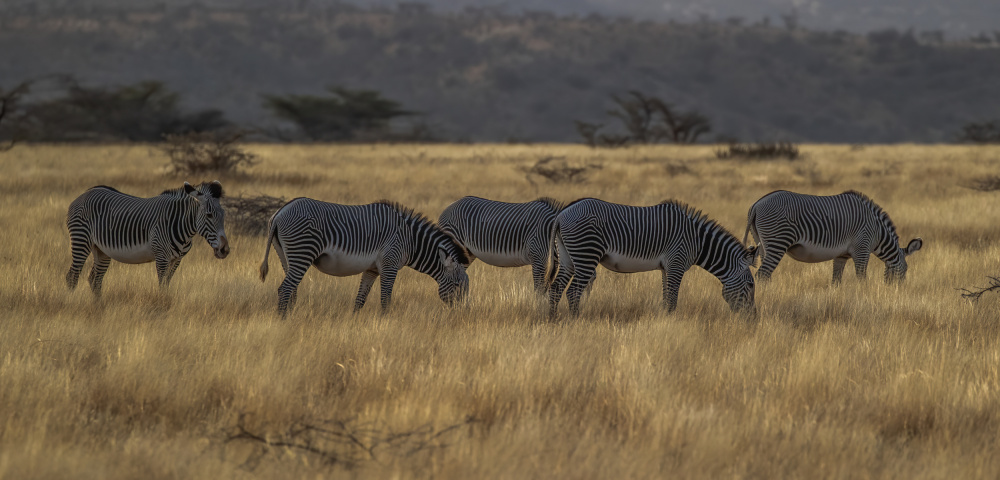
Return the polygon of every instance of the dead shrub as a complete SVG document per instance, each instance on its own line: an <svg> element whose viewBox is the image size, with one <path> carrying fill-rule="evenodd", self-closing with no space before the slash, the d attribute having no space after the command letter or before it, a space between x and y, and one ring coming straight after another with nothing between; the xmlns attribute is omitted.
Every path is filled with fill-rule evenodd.
<svg viewBox="0 0 1000 480"><path fill-rule="evenodd" d="M355 419L337 420L315 419L301 419L280 430L263 428L253 431L248 424L246 414L240 414L235 425L224 432L226 443L237 441L250 442L260 447L245 460L243 467L252 471L264 456L271 452L289 451L311 456L329 465L338 465L350 470L366 462L380 462L388 457L407 457L422 451L429 452L445 448L449 445L446 441L457 433L460 428L478 422L471 417L439 429L428 423L409 430L395 431L382 422L359 422Z"/></svg>
<svg viewBox="0 0 1000 480"><path fill-rule="evenodd" d="M237 173L240 169L254 165L257 161L257 156L242 149L239 144L247 132L241 130L226 132L192 132L181 134L170 134L164 136L166 143L159 148L169 156L170 168L177 173L188 175L211 173Z"/></svg>
<svg viewBox="0 0 1000 480"><path fill-rule="evenodd" d="M789 142L775 142L773 143L765 142L763 143L737 143L729 144L727 148L716 150L716 157L720 159L734 159L738 158L756 160L766 160L783 158L789 160L799 159L800 153L797 146Z"/></svg>
<svg viewBox="0 0 1000 480"><path fill-rule="evenodd" d="M223 205L226 210L227 226L233 231L240 234L257 236L266 234L268 221L273 213L287 202L284 198L264 195L256 196L242 196L223 198Z"/></svg>
<svg viewBox="0 0 1000 480"><path fill-rule="evenodd" d="M996 175L988 175L990 176L985 176L974 179L967 184L967 187L974 190L985 192L990 192L1000 190L1000 176Z"/></svg>
<svg viewBox="0 0 1000 480"><path fill-rule="evenodd" d="M531 167L522 168L526 174L526 178L530 183L535 184L532 176L540 176L553 183L578 183L584 181L588 173L592 171L602 169L603 165L597 163L579 164L574 165L569 162L563 156L546 156L541 158Z"/></svg>

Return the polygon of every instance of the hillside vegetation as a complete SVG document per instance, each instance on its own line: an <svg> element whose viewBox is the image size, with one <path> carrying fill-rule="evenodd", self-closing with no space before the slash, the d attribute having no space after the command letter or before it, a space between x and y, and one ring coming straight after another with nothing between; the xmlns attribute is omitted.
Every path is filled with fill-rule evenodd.
<svg viewBox="0 0 1000 480"><path fill-rule="evenodd" d="M562 17L540 11L509 15L489 8L437 13L417 4L367 9L339 4L325 7L232 8L199 6L146 8L7 8L0 16L1 88L25 78L54 73L73 74L88 86L123 85L146 80L162 81L195 108L219 109L239 124L265 126L275 122L262 106L262 94L318 94L330 86L377 90L411 110L425 114L424 120L442 137L454 140L526 141L577 141L573 121L602 122L613 95L637 90L706 114L714 123L713 135L749 141L878 142L951 142L964 123L994 119L999 105L993 92L1000 79L1000 49L995 38L946 42L940 32L883 30L864 35L838 31L810 31L771 22L656 23L595 15Z"/></svg>
<svg viewBox="0 0 1000 480"><path fill-rule="evenodd" d="M229 231L232 254L218 261L199 237L166 291L157 289L153 265L112 265L104 283L104 299L96 303L85 284L69 293L63 280L71 259L64 215L71 200L91 185L106 184L146 197L190 179L167 173L165 156L148 146L78 148L21 145L0 157L5 174L0 179L0 312L0 478L299 478L323 475L359 478L720 478L996 478L1000 472L1000 330L994 293L970 304L954 288L986 284L985 276L1000 273L1000 252L995 235L1000 213L995 194L963 186L996 170L1000 153L997 147L867 147L806 145L796 161L717 160L708 147L641 147L604 151L568 146L256 146L260 161L240 175L220 178L230 195L306 196L349 204L393 198L435 217L447 204L466 194L518 202L544 195L566 200L590 196L645 206L671 197L690 202L741 236L748 207L774 188L828 195L855 188L869 194L889 212L903 238L922 237L926 246L911 258L906 284L892 287L881 282L881 262L873 261L867 283L848 273L841 287L830 286L832 264L801 264L785 258L770 284L757 287L758 323L730 314L714 276L696 268L687 273L674 315L660 309L660 273L620 275L601 269L580 318L547 322L545 301L532 293L529 269L499 269L477 262L470 267L469 303L449 310L437 297L434 281L409 269L402 271L387 315L372 301L357 316L350 313L359 278L332 278L311 270L300 288L297 309L283 322L274 313L281 270L273 254L267 282L256 279L265 239ZM558 185L527 171L548 157L546 165L591 166L588 172Z"/></svg>

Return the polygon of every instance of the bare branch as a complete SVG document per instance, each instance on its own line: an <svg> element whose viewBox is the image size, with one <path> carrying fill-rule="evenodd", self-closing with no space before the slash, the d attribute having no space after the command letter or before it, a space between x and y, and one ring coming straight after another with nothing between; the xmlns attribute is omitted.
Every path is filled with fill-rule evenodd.
<svg viewBox="0 0 1000 480"><path fill-rule="evenodd" d="M964 292L960 295L964 298L974 302L979 300L986 292L995 292L1000 291L1000 277L992 276L988 276L990 283L988 286L982 288L974 287L972 289L964 288L955 289Z"/></svg>

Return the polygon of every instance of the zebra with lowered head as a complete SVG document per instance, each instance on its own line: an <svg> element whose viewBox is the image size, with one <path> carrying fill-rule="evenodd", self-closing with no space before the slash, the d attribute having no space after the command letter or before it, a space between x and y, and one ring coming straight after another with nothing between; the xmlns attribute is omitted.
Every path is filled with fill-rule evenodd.
<svg viewBox="0 0 1000 480"><path fill-rule="evenodd" d="M260 268L260 277L263 282L268 274L268 257L272 243L285 271L285 277L278 289L278 311L283 316L294 306L297 288L309 267L314 266L323 273L336 276L363 274L353 310L358 310L363 306L376 279L380 280L382 311L388 309L397 272L404 266L408 266L435 279L439 285L438 292L441 299L449 304L464 297L468 289L468 277L463 266L469 262L463 249L454 239L425 217L408 208L392 202L382 201L365 205L342 205L305 198L296 198L284 205L270 218L267 233L268 237L264 260Z"/></svg>
<svg viewBox="0 0 1000 480"><path fill-rule="evenodd" d="M615 204L592 198L585 198L574 202L565 207L557 217L554 227L560 265L549 291L550 315L555 315L564 289L573 315L578 315L581 295L591 282L599 264L615 272L629 273L657 270L662 271L663 303L669 312L676 308L681 279L691 266L698 265L716 276L723 285L722 295L733 311L755 313L753 277L749 269L755 250L745 248L738 239L714 221L691 207L677 201L666 201L654 206L642 207Z"/></svg>
<svg viewBox="0 0 1000 480"><path fill-rule="evenodd" d="M531 265L534 288L540 292L545 292L547 286L545 277L551 242L551 228L562 205L551 198L542 198L524 203L509 203L468 196L449 205L441 214L438 223L442 229L452 235L468 251L470 262L478 258L487 264L500 267L516 267Z"/></svg>
<svg viewBox="0 0 1000 480"><path fill-rule="evenodd" d="M132 264L155 262L159 283L163 287L168 285L180 262L190 249L194 235L200 233L214 250L216 258L225 259L230 251L224 227L224 212L220 204L223 193L221 183L216 181L193 186L186 182L181 188L165 191L158 196L150 198L135 197L106 186L93 187L74 200L69 207L67 221L71 244L72 263L66 278L68 288L75 289L86 259L93 253L94 260L89 279L94 294L100 296L104 276L112 260Z"/></svg>
<svg viewBox="0 0 1000 480"><path fill-rule="evenodd" d="M759 280L768 280L785 253L798 261L813 263L833 260L833 283L840 283L847 259L853 259L857 278L865 279L870 255L874 254L885 263L884 279L888 282L904 280L908 269L906 257L921 249L923 243L921 238L914 238L902 249L894 224L885 211L866 195L856 191L848 191L832 196L817 196L778 190L763 196L749 210L744 243L752 233L760 249L762 260L757 275Z"/></svg>

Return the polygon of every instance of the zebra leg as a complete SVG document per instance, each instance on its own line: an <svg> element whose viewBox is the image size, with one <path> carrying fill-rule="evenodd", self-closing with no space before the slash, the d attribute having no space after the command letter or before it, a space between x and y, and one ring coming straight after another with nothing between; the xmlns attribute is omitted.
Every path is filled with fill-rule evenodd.
<svg viewBox="0 0 1000 480"><path fill-rule="evenodd" d="M547 285L545 280L546 272L546 263L545 259L533 259L531 261L531 266L533 282L535 291L540 294L545 294Z"/></svg>
<svg viewBox="0 0 1000 480"><path fill-rule="evenodd" d="M94 255L94 262L88 279L95 296L100 297L102 286L104 276L110 264L111 258L95 247L92 251Z"/></svg>
<svg viewBox="0 0 1000 480"><path fill-rule="evenodd" d="M757 280L761 282L765 282L769 280L771 276L789 247L791 245L782 244L771 242L761 244L759 248L763 248L763 258L760 266L757 271Z"/></svg>
<svg viewBox="0 0 1000 480"><path fill-rule="evenodd" d="M90 256L92 247L89 239L82 237L71 237L71 244L72 264L66 276L66 282L69 289L74 290L78 284L79 278L87 258Z"/></svg>
<svg viewBox="0 0 1000 480"><path fill-rule="evenodd" d="M161 287L165 287L169 286L170 282L178 267L181 260L181 257L175 257L168 260L165 274L161 281Z"/></svg>
<svg viewBox="0 0 1000 480"><path fill-rule="evenodd" d="M571 313L574 317L580 315L580 301L584 291L593 281L596 271L596 265L584 264L586 265L576 265L575 273L566 291L566 295Z"/></svg>
<svg viewBox="0 0 1000 480"><path fill-rule="evenodd" d="M680 287L685 271L677 267L664 267L662 271L663 307L670 313L676 309L678 301Z"/></svg>
<svg viewBox="0 0 1000 480"><path fill-rule="evenodd" d="M358 312L364 305L372 287L379 275L378 271L370 270L363 273L357 297L356 298L353 312Z"/></svg>
<svg viewBox="0 0 1000 480"><path fill-rule="evenodd" d="M553 281L549 288L550 317L554 317L558 311L558 304L568 283L569 283L574 274L572 265L560 265L557 276Z"/></svg>
<svg viewBox="0 0 1000 480"><path fill-rule="evenodd" d="M393 268L382 269L380 273L380 284L381 308L383 313L387 311L391 302L392 291L395 279L399 269Z"/></svg>
<svg viewBox="0 0 1000 480"><path fill-rule="evenodd" d="M865 280L867 277L867 267L869 260L869 254L865 253L861 253L854 257L853 258L856 274L859 280Z"/></svg>
<svg viewBox="0 0 1000 480"><path fill-rule="evenodd" d="M842 280L842 275L846 265L847 260L851 257L847 256L844 256L842 257L838 257L833 260L833 284L840 284Z"/></svg>

